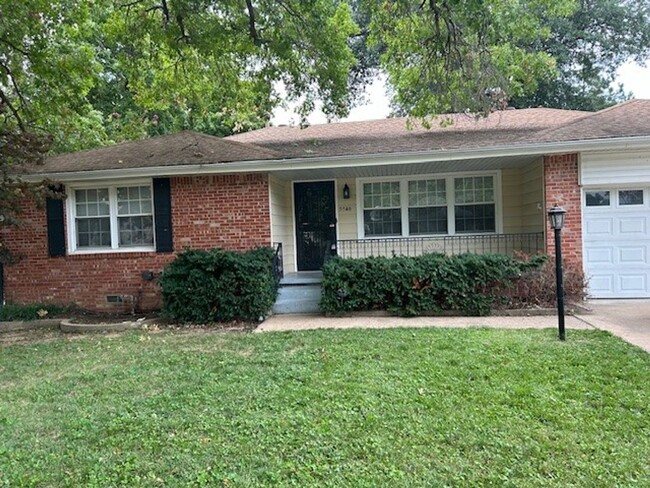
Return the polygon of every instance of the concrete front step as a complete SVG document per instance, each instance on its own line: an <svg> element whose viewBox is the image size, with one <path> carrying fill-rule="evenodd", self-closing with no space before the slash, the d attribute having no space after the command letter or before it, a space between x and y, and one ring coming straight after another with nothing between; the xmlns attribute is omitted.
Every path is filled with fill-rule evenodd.
<svg viewBox="0 0 650 488"><path fill-rule="evenodd" d="M300 285L285 285L280 287L277 300L273 308L273 313L278 314L307 313L320 312L319 305L321 294L321 289L320 284L302 284Z"/></svg>
<svg viewBox="0 0 650 488"><path fill-rule="evenodd" d="M280 281L280 286L305 285L311 285L320 284L322 281L322 271L310 271L306 272L302 272L292 273L287 273Z"/></svg>

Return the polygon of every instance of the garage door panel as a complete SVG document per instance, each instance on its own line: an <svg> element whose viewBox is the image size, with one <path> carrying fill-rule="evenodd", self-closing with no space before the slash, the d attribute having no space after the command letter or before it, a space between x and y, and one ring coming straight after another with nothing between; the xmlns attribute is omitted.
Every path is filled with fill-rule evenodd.
<svg viewBox="0 0 650 488"><path fill-rule="evenodd" d="M590 264L597 264L601 265L606 264L613 264L614 254L614 248L607 246L609 247L593 248L586 249L586 262Z"/></svg>
<svg viewBox="0 0 650 488"><path fill-rule="evenodd" d="M594 296L612 296L614 293L614 289L615 277L613 273L607 274L600 273L591 275L589 279L589 287L590 293Z"/></svg>
<svg viewBox="0 0 650 488"><path fill-rule="evenodd" d="M589 236L609 236L613 234L613 219L609 218L594 218L586 221L586 234Z"/></svg>
<svg viewBox="0 0 650 488"><path fill-rule="evenodd" d="M618 274L618 291L625 293L645 293L647 290L647 275L644 273L636 273L624 274L620 273L622 274Z"/></svg>
<svg viewBox="0 0 650 488"><path fill-rule="evenodd" d="M636 265L643 266L647 265L647 251L645 246L619 246L618 249L618 262L624 265Z"/></svg>
<svg viewBox="0 0 650 488"><path fill-rule="evenodd" d="M622 236L642 236L647 237L647 228L646 221L645 217L625 217L618 220L619 224L618 228L619 232Z"/></svg>

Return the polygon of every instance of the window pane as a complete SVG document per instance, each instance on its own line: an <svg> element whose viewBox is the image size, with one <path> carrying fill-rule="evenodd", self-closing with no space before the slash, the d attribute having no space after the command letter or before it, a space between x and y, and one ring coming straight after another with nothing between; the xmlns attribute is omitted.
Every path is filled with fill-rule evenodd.
<svg viewBox="0 0 650 488"><path fill-rule="evenodd" d="M440 205L446 205L446 195L445 180L441 179L435 180L409 181L408 184L408 193L409 207L420 207Z"/></svg>
<svg viewBox="0 0 650 488"><path fill-rule="evenodd" d="M477 205L459 205L455 206L455 225L457 233L488 232L495 232L495 204L479 204Z"/></svg>
<svg viewBox="0 0 650 488"><path fill-rule="evenodd" d="M76 215L82 217L87 215L86 203L80 203L77 199L76 208Z"/></svg>
<svg viewBox="0 0 650 488"><path fill-rule="evenodd" d="M395 236L401 235L401 209L374 209L372 210L364 210L364 220L365 236Z"/></svg>
<svg viewBox="0 0 650 488"><path fill-rule="evenodd" d="M76 219L77 234L77 243L78 247L111 247L110 223L110 219L106 217L101 218L92 218Z"/></svg>
<svg viewBox="0 0 650 488"><path fill-rule="evenodd" d="M75 207L77 217L92 216L108 216L110 213L109 204L108 189L93 189L89 190L75 190L75 197L76 203Z"/></svg>
<svg viewBox="0 0 650 488"><path fill-rule="evenodd" d="M149 187L144 186L142 187L133 187L117 188L117 201L118 215L135 215L150 214L152 213L151 194Z"/></svg>
<svg viewBox="0 0 650 488"><path fill-rule="evenodd" d="M400 206L400 187L399 182L382 182L380 183L366 183L363 185L364 197L364 208L368 209L375 208L396 208Z"/></svg>
<svg viewBox="0 0 650 488"><path fill-rule="evenodd" d="M590 191L586 193L586 206L610 206L610 191Z"/></svg>
<svg viewBox="0 0 650 488"><path fill-rule="evenodd" d="M628 205L643 205L643 190L622 190L618 192L619 198L619 204L623 206Z"/></svg>
<svg viewBox="0 0 650 488"><path fill-rule="evenodd" d="M447 207L426 207L422 208L409 208L409 235L436 234L446 234L448 229L447 226Z"/></svg>
<svg viewBox="0 0 650 488"><path fill-rule="evenodd" d="M483 176L481 177L463 177L454 179L455 199L455 204L474 203L494 203L494 180L492 176Z"/></svg>
<svg viewBox="0 0 650 488"><path fill-rule="evenodd" d="M139 217L121 217L118 219L119 229L119 246L128 246L153 245L153 218L150 216L141 216Z"/></svg>

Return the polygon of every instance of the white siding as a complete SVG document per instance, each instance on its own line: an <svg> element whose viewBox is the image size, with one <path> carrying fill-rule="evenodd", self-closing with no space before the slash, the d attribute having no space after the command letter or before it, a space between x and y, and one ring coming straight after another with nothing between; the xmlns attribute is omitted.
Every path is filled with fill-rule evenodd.
<svg viewBox="0 0 650 488"><path fill-rule="evenodd" d="M357 228L356 195L357 189L354 179L338 179L336 182L337 200L337 213L338 219L337 234L338 240L358 239ZM350 199L343 199L343 190L346 183L350 190Z"/></svg>
<svg viewBox="0 0 650 488"><path fill-rule="evenodd" d="M276 243L281 241L283 248L283 264L285 273L295 272L294 218L293 216L292 193L292 183L270 176L270 197L271 219L271 228L272 242Z"/></svg>
<svg viewBox="0 0 650 488"><path fill-rule="evenodd" d="M602 186L650 183L650 150L644 151L607 152L593 153L582 153L581 158L581 185L586 186Z"/></svg>
<svg viewBox="0 0 650 488"><path fill-rule="evenodd" d="M544 195L543 193L544 187L543 164L541 158L540 160L521 168L521 189L522 195L521 206L521 228L516 232L543 232L546 224L546 216L544 206Z"/></svg>

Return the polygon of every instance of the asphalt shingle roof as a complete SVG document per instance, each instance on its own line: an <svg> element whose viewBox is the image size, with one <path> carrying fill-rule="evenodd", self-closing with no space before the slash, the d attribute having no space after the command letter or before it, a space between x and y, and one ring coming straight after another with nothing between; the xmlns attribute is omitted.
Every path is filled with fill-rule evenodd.
<svg viewBox="0 0 650 488"><path fill-rule="evenodd" d="M650 136L650 99L635 99L614 106L589 115L573 122L563 124L536 134L535 141L551 142L556 141L566 141L600 139L643 136Z"/></svg>
<svg viewBox="0 0 650 488"><path fill-rule="evenodd" d="M189 131L48 158L43 166L32 169L32 173L56 173L225 163L240 161L310 158L451 150L455 149L521 145L583 140L643 136L650 136L650 100L632 100L595 113L542 108L500 111L480 119L464 114L443 115L434 120L430 128L426 128L414 121L414 126L410 127L406 118L393 118L378 120L313 125L304 129L289 126L269 127L224 138L220 138Z"/></svg>
<svg viewBox="0 0 650 488"><path fill-rule="evenodd" d="M43 165L33 169L38 173L71 172L127 168L140 168L185 165L223 163L256 160L276 159L281 156L269 149L190 131L184 131L179 133L162 136L95 149L60 155L48 158Z"/></svg>
<svg viewBox="0 0 650 488"><path fill-rule="evenodd" d="M408 118L393 118L367 121L320 124L303 128L287 126L271 127L231 136L226 139L246 143L252 143L275 151L288 158L305 157L354 155L447 150L451 149L512 144L533 137L535 133L582 118L592 113L587 112L540 108L533 109L509 110L492 113L488 117L476 119L473 115L459 114L441 115L428 129L419 125L409 127Z"/></svg>

